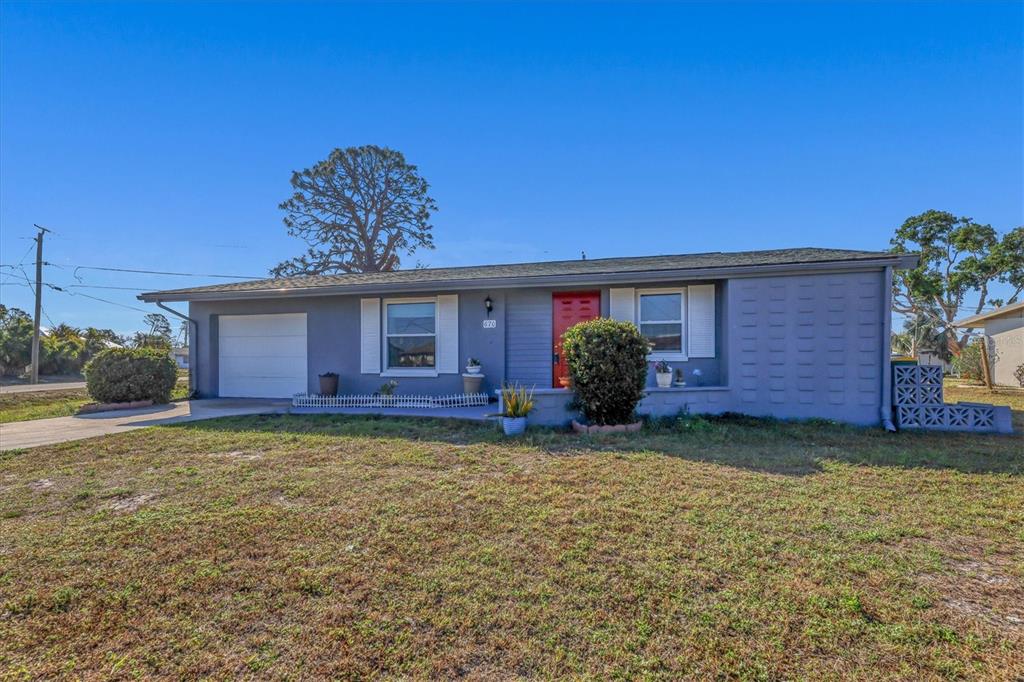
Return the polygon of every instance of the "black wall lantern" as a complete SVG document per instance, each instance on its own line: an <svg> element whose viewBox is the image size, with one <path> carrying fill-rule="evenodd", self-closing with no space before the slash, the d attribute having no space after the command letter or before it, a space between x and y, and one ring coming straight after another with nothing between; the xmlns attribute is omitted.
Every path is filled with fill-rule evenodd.
<svg viewBox="0 0 1024 682"><path fill-rule="evenodd" d="M493 310L493 302L489 295L485 299L484 303L488 318Z"/></svg>

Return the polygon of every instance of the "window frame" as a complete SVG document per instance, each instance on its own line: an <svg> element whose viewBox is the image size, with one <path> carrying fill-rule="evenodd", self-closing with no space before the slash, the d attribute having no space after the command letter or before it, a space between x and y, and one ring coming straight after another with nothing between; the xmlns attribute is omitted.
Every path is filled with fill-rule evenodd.
<svg viewBox="0 0 1024 682"><path fill-rule="evenodd" d="M688 304L688 296L687 287L672 287L637 289L635 293L634 307L635 313L635 323L642 333L642 324L675 324L675 321L642 321L641 316L641 298L646 295L669 294L678 294L680 298L680 320L679 318L681 346L679 351L652 351L647 354L648 361L688 361L687 340L688 326L687 322Z"/></svg>
<svg viewBox="0 0 1024 682"><path fill-rule="evenodd" d="M436 296L432 297L410 297L382 299L381 322L381 347L382 359L380 376L389 377L411 377L420 376L435 377L440 375L437 368L440 331L439 316L439 304ZM435 362L434 367L411 368L395 367L389 367L388 341L390 337L431 336L427 334L390 334L388 326L388 306L395 304L413 304L416 303L430 303L434 305L434 321L435 327L433 335L435 346Z"/></svg>

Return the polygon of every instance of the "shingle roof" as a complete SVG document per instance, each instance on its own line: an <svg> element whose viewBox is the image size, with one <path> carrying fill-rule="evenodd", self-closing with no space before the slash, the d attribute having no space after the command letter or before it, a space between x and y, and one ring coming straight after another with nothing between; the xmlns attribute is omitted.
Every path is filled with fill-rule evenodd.
<svg viewBox="0 0 1024 682"><path fill-rule="evenodd" d="M735 252L713 252L693 254L588 259L478 266L412 269L387 272L273 278L145 293L138 297L143 300L185 300L192 297L214 298L218 295L265 293L269 296L329 288L343 291L347 287L363 289L369 285L381 286L431 284L450 285L457 283L472 286L475 282L485 280L523 280L521 284L526 287L535 278L710 269L854 262L884 259L896 260L907 257L885 252L814 248L787 249Z"/></svg>

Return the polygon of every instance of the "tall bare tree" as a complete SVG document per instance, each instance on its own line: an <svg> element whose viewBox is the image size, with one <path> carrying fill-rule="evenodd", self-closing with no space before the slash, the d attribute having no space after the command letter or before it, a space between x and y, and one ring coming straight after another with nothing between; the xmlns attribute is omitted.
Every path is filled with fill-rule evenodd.
<svg viewBox="0 0 1024 682"><path fill-rule="evenodd" d="M402 255L412 254L418 249L434 249L430 219L437 206L428 194L429 184L419 175L417 166L407 163L402 153L387 148L370 145L333 150L326 159L305 170L292 173L291 184L295 193L279 207L287 213L283 220L290 235L303 239L310 246L304 255L281 263L270 271L276 277L299 275L391 271L399 268Z"/></svg>

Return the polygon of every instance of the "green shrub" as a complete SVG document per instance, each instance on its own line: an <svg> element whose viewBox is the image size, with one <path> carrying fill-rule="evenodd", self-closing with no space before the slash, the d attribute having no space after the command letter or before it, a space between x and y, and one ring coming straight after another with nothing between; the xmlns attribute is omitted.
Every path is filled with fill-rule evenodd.
<svg viewBox="0 0 1024 682"><path fill-rule="evenodd" d="M0 375L20 375L31 361L31 344L33 332L33 320L22 310L15 308L8 308L0 303Z"/></svg>
<svg viewBox="0 0 1024 682"><path fill-rule="evenodd" d="M593 424L623 424L633 421L636 406L642 398L647 375L647 356L650 345L634 324L602 318L576 324L563 334L563 347L578 405L586 419Z"/></svg>
<svg viewBox="0 0 1024 682"><path fill-rule="evenodd" d="M972 380L981 381L984 375L981 348L982 339L974 339L965 346L958 355L954 357L952 364L954 372L963 378Z"/></svg>
<svg viewBox="0 0 1024 682"><path fill-rule="evenodd" d="M100 402L122 402L142 400L152 400L157 403L168 403L177 379L176 365L166 351L149 348L113 348L99 352L84 368L89 396Z"/></svg>

